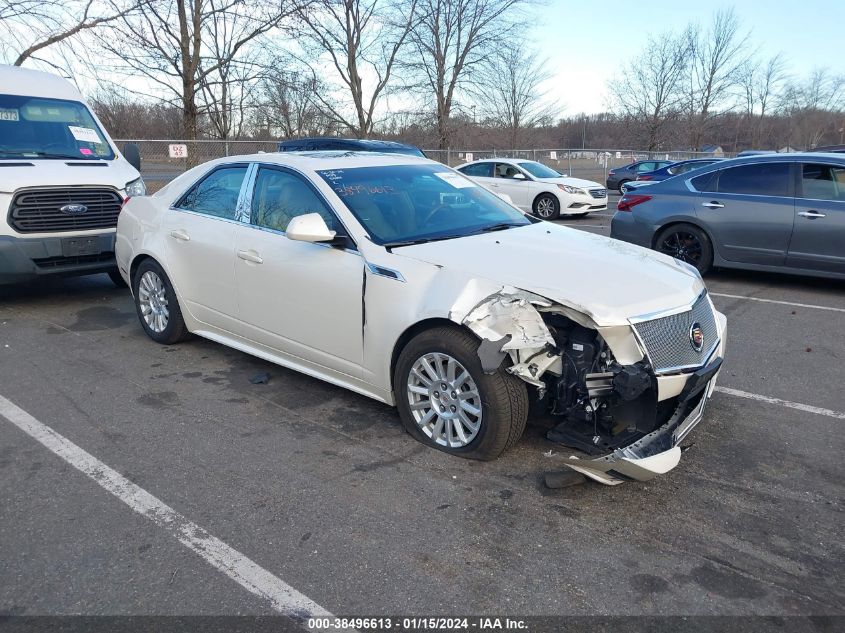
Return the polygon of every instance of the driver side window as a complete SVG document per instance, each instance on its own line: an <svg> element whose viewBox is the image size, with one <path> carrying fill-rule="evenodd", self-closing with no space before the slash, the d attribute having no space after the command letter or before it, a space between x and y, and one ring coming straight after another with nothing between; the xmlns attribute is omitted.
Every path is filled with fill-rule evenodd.
<svg viewBox="0 0 845 633"><path fill-rule="evenodd" d="M282 232L285 232L290 221L295 217L312 213L320 213L329 229L341 232L340 224L333 213L315 192L311 186L298 176L287 171L260 166L256 177L251 206L251 222L256 226Z"/></svg>
<svg viewBox="0 0 845 633"><path fill-rule="evenodd" d="M510 164L504 163L496 163L495 172L495 177L497 178L514 179L518 173L520 173L518 169L514 166Z"/></svg>

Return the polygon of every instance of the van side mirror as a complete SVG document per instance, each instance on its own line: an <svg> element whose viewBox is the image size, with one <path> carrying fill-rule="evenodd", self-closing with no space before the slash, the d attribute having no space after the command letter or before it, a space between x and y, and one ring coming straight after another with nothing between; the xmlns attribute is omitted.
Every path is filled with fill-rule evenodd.
<svg viewBox="0 0 845 633"><path fill-rule="evenodd" d="M131 143L125 143L123 149L123 156L140 174L141 168L141 157L140 150L137 144Z"/></svg>
<svg viewBox="0 0 845 633"><path fill-rule="evenodd" d="M292 240L310 242L329 242L335 239L336 232L329 229L320 213L310 213L305 215L297 216L290 220L285 231L286 236Z"/></svg>

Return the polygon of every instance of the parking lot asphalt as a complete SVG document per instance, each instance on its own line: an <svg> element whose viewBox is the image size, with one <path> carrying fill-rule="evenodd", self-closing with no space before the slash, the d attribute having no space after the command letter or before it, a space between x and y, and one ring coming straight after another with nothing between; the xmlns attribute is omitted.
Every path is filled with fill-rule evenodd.
<svg viewBox="0 0 845 633"><path fill-rule="evenodd" d="M533 419L518 446L493 463L466 462L423 447L404 433L393 408L199 338L168 348L152 343L139 327L128 290L115 288L105 275L0 288L0 395L290 586L334 614L690 615L694 614L845 615L845 546L842 541L845 401L841 364L845 356L845 282L719 271L706 279L715 303L730 319L727 359L717 391L678 468L652 482L608 487L590 484L555 490L543 486L543 473L556 470L570 451L543 438L553 420ZM274 604L250 591L34 439L0 415L0 612L9 614L270 614ZM560 223L607 235L611 212ZM268 384L251 384L250 378L269 371Z"/></svg>

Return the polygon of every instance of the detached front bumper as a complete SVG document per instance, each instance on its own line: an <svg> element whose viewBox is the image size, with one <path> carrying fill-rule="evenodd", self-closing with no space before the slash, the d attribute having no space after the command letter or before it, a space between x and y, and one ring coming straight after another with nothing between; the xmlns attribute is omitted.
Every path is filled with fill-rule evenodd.
<svg viewBox="0 0 845 633"><path fill-rule="evenodd" d="M609 454L595 459L581 459L574 456L567 459L564 465L605 485L615 485L628 481L646 481L671 470L679 463L681 452L680 442L702 421L707 401L713 391L723 358L717 357L704 367L690 375L678 399L677 408L666 424L632 444L616 450Z"/></svg>

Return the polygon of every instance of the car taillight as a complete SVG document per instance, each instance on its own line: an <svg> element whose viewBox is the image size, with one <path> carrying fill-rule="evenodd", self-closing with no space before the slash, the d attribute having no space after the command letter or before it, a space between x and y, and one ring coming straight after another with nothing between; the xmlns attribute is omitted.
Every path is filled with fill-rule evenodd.
<svg viewBox="0 0 845 633"><path fill-rule="evenodd" d="M615 174L615 172L613 171L609 171L608 174L608 176L614 176Z"/></svg>
<svg viewBox="0 0 845 633"><path fill-rule="evenodd" d="M637 181L649 181L653 179L653 177L652 176L642 175L636 178Z"/></svg>
<svg viewBox="0 0 845 633"><path fill-rule="evenodd" d="M653 196L640 194L624 194L617 204L617 210L624 212L631 212L634 206L650 200L654 197Z"/></svg>

